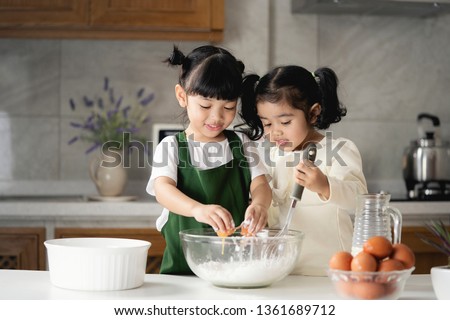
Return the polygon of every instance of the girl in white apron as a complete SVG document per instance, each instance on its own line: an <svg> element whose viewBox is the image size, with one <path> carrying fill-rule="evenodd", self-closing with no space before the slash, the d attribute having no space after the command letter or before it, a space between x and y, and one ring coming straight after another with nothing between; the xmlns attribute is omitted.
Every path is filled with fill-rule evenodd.
<svg viewBox="0 0 450 320"><path fill-rule="evenodd" d="M321 68L312 73L301 67L294 65L275 68L260 79L258 75L248 75L244 81L244 92L242 98L242 119L250 127L249 136L256 141L263 136L275 145L269 152L270 156L265 163L270 174L273 199L269 212L269 227L282 227L291 204L290 194L294 185L299 184L305 187L301 200L297 202L290 228L304 231L305 237L300 256L294 274L325 276L329 259L335 252L343 250L350 251L353 229L350 213L355 211L357 194L367 193L367 185L363 174L361 156L355 144L350 140L343 138L333 138L331 131L321 132L320 129L328 129L331 124L339 122L346 114L346 110L340 103L337 93L338 78L330 68ZM310 142L317 145L317 155L314 163L307 161L303 154Z"/></svg>

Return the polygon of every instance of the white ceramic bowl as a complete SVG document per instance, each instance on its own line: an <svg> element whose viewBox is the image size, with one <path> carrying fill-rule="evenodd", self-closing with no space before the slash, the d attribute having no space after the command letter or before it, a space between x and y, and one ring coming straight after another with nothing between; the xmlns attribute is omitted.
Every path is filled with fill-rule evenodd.
<svg viewBox="0 0 450 320"><path fill-rule="evenodd" d="M119 290L129 289L138 287L142 285L144 280L147 257L151 243L142 240L111 238L63 238L61 239L54 239L45 241L44 244L47 249L50 277L52 284L58 287L69 289L96 291Z"/></svg>
<svg viewBox="0 0 450 320"><path fill-rule="evenodd" d="M446 266L437 266L431 268L431 277L433 289L436 295L439 300L450 300L450 267Z"/></svg>
<svg viewBox="0 0 450 320"><path fill-rule="evenodd" d="M199 277L217 286L236 288L250 288L267 286L286 277L293 269L300 254L304 233L300 231L289 230L286 235L275 237L279 230L264 230L253 237L244 237L237 233L225 238L219 238L212 229L191 229L180 232L184 254L191 270Z"/></svg>

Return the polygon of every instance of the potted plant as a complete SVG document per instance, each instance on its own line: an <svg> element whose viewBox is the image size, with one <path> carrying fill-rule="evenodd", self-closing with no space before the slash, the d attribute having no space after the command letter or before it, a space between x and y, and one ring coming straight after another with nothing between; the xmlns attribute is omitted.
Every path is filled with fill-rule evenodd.
<svg viewBox="0 0 450 320"><path fill-rule="evenodd" d="M91 160L89 168L90 175L100 195L106 197L116 197L121 195L127 181L127 174L125 169L128 157L133 148L147 152L147 137L141 134L149 120L149 111L147 106L154 100L154 94L142 88L133 95L117 94L109 81L105 76L102 91L98 94L89 97L85 95L78 104L74 99L70 99L70 107L74 112L80 104L88 113L87 118L81 122L72 121L69 125L78 130L78 134L67 143L72 144L79 140L87 141L91 143L85 153L89 153L100 148L101 154Z"/></svg>
<svg viewBox="0 0 450 320"><path fill-rule="evenodd" d="M431 278L434 291L438 299L450 299L450 231L445 226L443 222L441 220L437 221L432 221L426 224L427 229L433 234L433 238L422 234L418 234L419 238L426 243L432 246L446 255L448 259L448 264L443 266L436 266L431 268Z"/></svg>

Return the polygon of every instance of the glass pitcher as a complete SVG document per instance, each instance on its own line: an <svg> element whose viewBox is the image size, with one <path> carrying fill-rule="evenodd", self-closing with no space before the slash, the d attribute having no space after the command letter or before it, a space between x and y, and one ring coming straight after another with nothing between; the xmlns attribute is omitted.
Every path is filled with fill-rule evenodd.
<svg viewBox="0 0 450 320"><path fill-rule="evenodd" d="M374 236L383 236L390 240L393 244L400 243L401 239L402 221L402 216L400 211L393 207L389 206L390 194L380 193L371 193L369 194L362 194L357 196L357 206L354 221L354 228L352 242L352 254L353 256L362 251L363 245L368 239ZM392 240L391 222L391 218L393 222L393 238Z"/></svg>

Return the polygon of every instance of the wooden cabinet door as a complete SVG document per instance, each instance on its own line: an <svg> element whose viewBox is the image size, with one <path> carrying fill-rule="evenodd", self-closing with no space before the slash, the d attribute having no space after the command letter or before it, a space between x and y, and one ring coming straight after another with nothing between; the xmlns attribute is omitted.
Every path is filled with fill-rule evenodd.
<svg viewBox="0 0 450 320"><path fill-rule="evenodd" d="M149 228L55 228L55 238L87 237L101 237L124 238L143 240L149 241L151 244L149 251L147 260L146 273L159 273L160 267L165 246L165 240L159 231Z"/></svg>
<svg viewBox="0 0 450 320"><path fill-rule="evenodd" d="M128 1L116 0L93 0L91 8L91 28L99 31L103 30L136 31L136 36L150 34L153 38L170 39L178 37L182 37L187 40L190 38L195 39L208 39L212 41L216 41L222 38L222 34L224 27L224 4L223 0L154 0L148 1L132 0Z"/></svg>
<svg viewBox="0 0 450 320"><path fill-rule="evenodd" d="M27 27L31 28L42 27L80 26L87 27L89 19L88 15L89 4L89 0L0 0L0 27L7 26L11 28L18 27Z"/></svg>
<svg viewBox="0 0 450 320"><path fill-rule="evenodd" d="M0 37L35 38L68 38L91 39L145 39L178 40L202 40L217 42L222 40L224 27L224 0L79 0L0 0Z"/></svg>
<svg viewBox="0 0 450 320"><path fill-rule="evenodd" d="M210 11L211 1L207 0L158 0L146 1L132 0L128 1L116 0L96 0L92 2L92 25L96 26L121 27L137 27L145 29L178 29L182 30L186 28L191 29L202 29L207 30L211 28L211 16Z"/></svg>
<svg viewBox="0 0 450 320"><path fill-rule="evenodd" d="M424 227L415 227L411 226L409 227L403 227L402 234L402 243L406 244L412 249L415 254L416 262L414 274L429 274L431 267L436 266L447 265L448 261L447 256L431 246L423 242L417 235L419 233L431 236L431 233ZM447 228L450 230L450 227Z"/></svg>
<svg viewBox="0 0 450 320"><path fill-rule="evenodd" d="M46 262L45 250L43 242L45 241L45 228L21 228L0 228L0 269L34 270L45 270Z"/></svg>

